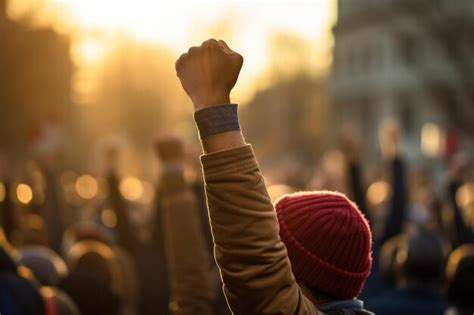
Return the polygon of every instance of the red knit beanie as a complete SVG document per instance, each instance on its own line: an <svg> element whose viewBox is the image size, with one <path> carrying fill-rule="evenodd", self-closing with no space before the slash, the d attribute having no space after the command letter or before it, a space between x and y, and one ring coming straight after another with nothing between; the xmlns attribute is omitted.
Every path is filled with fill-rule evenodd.
<svg viewBox="0 0 474 315"><path fill-rule="evenodd" d="M359 295L370 272L372 263L371 252L371 232L367 222L355 204L342 194L333 192L323 191L321 192L297 193L281 197L275 204L280 227L280 236L286 246L294 275L298 281L311 289L340 298L353 298Z"/></svg>

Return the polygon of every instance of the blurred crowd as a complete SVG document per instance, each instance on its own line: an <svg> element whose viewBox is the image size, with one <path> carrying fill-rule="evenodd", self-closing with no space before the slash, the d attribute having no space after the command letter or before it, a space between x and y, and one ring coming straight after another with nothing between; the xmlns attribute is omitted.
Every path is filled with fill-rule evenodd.
<svg viewBox="0 0 474 315"><path fill-rule="evenodd" d="M108 168L100 178L79 176L68 170L59 169L53 159L40 159L25 166L23 185L8 175L8 163L4 162L0 188L0 313L9 315L24 314L128 314L179 314L181 301L190 297L204 302L212 307L201 314L230 314L223 293L218 269L213 260L213 243L208 221L204 184L200 176L185 176L185 169L193 168L193 174L200 174L198 158L194 153L192 164L173 159L193 150L182 145L179 152L171 152L164 137L156 143L157 156L163 167L156 181L149 215L140 217L141 205L127 197L118 163L121 149L111 146L104 156ZM402 134L396 122L387 122L381 126L380 141L383 162L374 174L368 174L359 148L362 140L358 138L356 130L348 129L342 132L338 154L329 154L316 165L309 181L294 180L308 177L277 169L283 176L269 188L270 194L321 189L342 191L354 200L370 223L373 233L373 268L361 296L368 309L378 314L429 314L468 314L474 314L474 169L468 153L459 151L447 159L441 183L431 172L411 169L400 148ZM192 230L193 239L179 237L182 229Z"/></svg>

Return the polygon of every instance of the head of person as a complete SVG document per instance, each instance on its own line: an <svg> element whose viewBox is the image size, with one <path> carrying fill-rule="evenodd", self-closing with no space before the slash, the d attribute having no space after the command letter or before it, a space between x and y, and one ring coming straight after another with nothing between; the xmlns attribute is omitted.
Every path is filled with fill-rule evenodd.
<svg viewBox="0 0 474 315"><path fill-rule="evenodd" d="M372 264L371 252L372 248L372 241L371 232L368 223L356 205L341 193L325 191L309 192L286 195L277 200L275 204L280 230L280 236L287 249L293 273L300 286L317 302L340 299L352 299L359 295L370 272Z"/></svg>
<svg viewBox="0 0 474 315"><path fill-rule="evenodd" d="M64 233L62 244L62 252L63 256L67 257L72 247L77 243L81 241L96 241L108 245L112 246L114 243L112 235L106 228L97 224L93 222L80 222L70 226Z"/></svg>
<svg viewBox="0 0 474 315"><path fill-rule="evenodd" d="M49 248L42 246L28 246L21 248L18 252L18 258L21 264L25 266L31 270L36 278L40 283L41 285L48 286L58 286L63 279L68 275L68 270L66 265L62 258Z"/></svg>
<svg viewBox="0 0 474 315"><path fill-rule="evenodd" d="M459 308L467 308L474 309L474 301L472 298L472 292L474 292L474 244L467 244L461 246L452 252L449 257L446 270L447 290L447 298L451 304Z"/></svg>
<svg viewBox="0 0 474 315"><path fill-rule="evenodd" d="M120 268L116 260L115 253L111 247L101 242L95 241L80 241L71 248L66 259L70 272L69 276L62 282L61 287L76 303L82 314L118 314L122 306L122 282Z"/></svg>
<svg viewBox="0 0 474 315"><path fill-rule="evenodd" d="M36 214L27 214L23 216L22 233L22 241L23 245L41 245L45 246L48 244L47 239L47 232L45 228L44 220L40 215Z"/></svg>
<svg viewBox="0 0 474 315"><path fill-rule="evenodd" d="M443 277L443 273L445 268L446 257L448 252L448 246L438 234L433 231L429 231L423 228L417 228L406 235L401 243L396 256L396 261L398 269L398 276L397 283L399 286L410 285L435 286L439 285Z"/></svg>

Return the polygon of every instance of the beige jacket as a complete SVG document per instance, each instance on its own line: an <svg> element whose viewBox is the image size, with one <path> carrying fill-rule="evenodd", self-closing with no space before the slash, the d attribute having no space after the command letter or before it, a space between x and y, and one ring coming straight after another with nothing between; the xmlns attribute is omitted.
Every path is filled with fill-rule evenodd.
<svg viewBox="0 0 474 315"><path fill-rule="evenodd" d="M161 181L164 228L165 250L169 270L171 295L170 302L170 310L172 314L183 315L208 315L212 314L214 294L212 288L212 277L210 269L210 258L206 249L202 230L200 225L196 200L185 182L182 171L173 169L164 171Z"/></svg>
<svg viewBox="0 0 474 315"><path fill-rule="evenodd" d="M234 149L205 155L202 159L210 218L215 245L215 254L224 284L224 290L230 307L234 314L320 314L313 303L304 296L293 275L285 247L279 236L279 227L275 211L266 189L265 183L253 153L251 145Z"/></svg>

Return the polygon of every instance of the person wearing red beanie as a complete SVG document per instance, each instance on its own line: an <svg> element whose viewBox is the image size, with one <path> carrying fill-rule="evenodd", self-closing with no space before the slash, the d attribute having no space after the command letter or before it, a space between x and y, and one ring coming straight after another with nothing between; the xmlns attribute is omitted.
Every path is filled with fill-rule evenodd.
<svg viewBox="0 0 474 315"><path fill-rule="evenodd" d="M334 192L308 192L283 196L273 205L268 194L265 183L251 146L246 143L240 130L236 104L230 103L230 93L236 82L243 63L243 57L230 49L225 42L211 39L183 54L176 63L177 74L184 89L193 102L195 112L194 117L205 154L201 159L204 175L209 214L215 248L215 257L220 270L228 305L234 314L355 314L362 315L373 314L363 308L363 301L356 300L371 270L371 233L367 222L355 204L342 194Z"/></svg>
<svg viewBox="0 0 474 315"><path fill-rule="evenodd" d="M338 298L353 298L361 292L365 281L369 274L372 262L371 257L371 232L367 222L356 205L344 195L336 192L322 191L316 192L298 193L281 197L276 203L275 207L280 228L280 236L287 249L294 275L299 282L316 292Z"/></svg>

